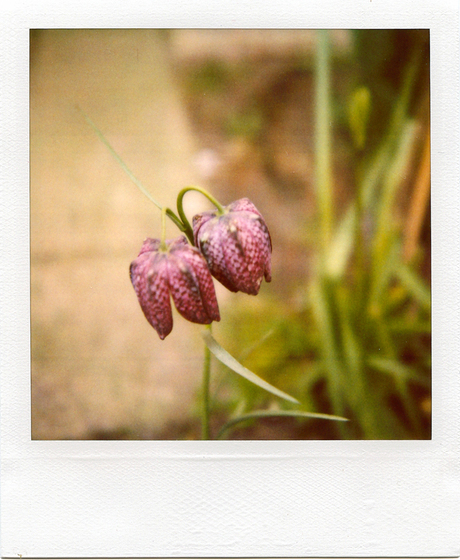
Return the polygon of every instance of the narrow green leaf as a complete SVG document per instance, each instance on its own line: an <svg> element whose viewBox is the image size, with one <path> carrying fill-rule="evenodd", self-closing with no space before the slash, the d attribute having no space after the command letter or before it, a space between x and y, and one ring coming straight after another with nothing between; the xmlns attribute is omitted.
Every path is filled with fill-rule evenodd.
<svg viewBox="0 0 460 560"><path fill-rule="evenodd" d="M381 372L392 376L396 381L405 383L411 380L415 381L424 386L430 386L431 380L423 378L414 368L401 363L394 359L372 355L367 360L368 365Z"/></svg>
<svg viewBox="0 0 460 560"><path fill-rule="evenodd" d="M294 403L299 404L299 401L273 386L246 368L241 364L231 355L217 342L209 331L204 331L202 335L205 342L210 351L214 354L217 359L236 373L263 389L277 396Z"/></svg>
<svg viewBox="0 0 460 560"><path fill-rule="evenodd" d="M366 138L367 126L370 112L371 98L370 90L366 87L360 87L355 89L349 100L348 109L348 116L349 126L355 146L359 150L363 149L365 144Z"/></svg>
<svg viewBox="0 0 460 560"><path fill-rule="evenodd" d="M237 424L245 421L260 418L281 417L311 418L345 422L349 421L348 419L343 417L319 413L296 411L284 411L281 410L277 411L255 411L232 419L223 426L215 438L218 439L222 436L225 431Z"/></svg>
<svg viewBox="0 0 460 560"><path fill-rule="evenodd" d="M143 194L157 206L161 210L163 206L152 197L152 196L145 188L142 184L134 175L108 141L104 135L101 131L88 115L79 107L78 107L86 121L92 128L96 134L120 165L125 172L129 177L134 184L140 189Z"/></svg>
<svg viewBox="0 0 460 560"><path fill-rule="evenodd" d="M328 379L328 388L334 411L341 413L343 409L343 404L344 396L342 390L343 369L339 354L337 335L333 312L331 305L331 295L333 291L331 284L320 280L311 284L310 300L317 328L320 334L320 349L324 372L325 372Z"/></svg>
<svg viewBox="0 0 460 560"><path fill-rule="evenodd" d="M431 306L431 296L430 289L418 275L406 264L401 264L395 271L399 279L405 287L413 296L425 309L430 310Z"/></svg>
<svg viewBox="0 0 460 560"><path fill-rule="evenodd" d="M337 230L327 251L325 262L325 269L326 273L331 279L336 280L344 275L348 261L353 249L354 238L356 227L356 208L353 203L348 209Z"/></svg>
<svg viewBox="0 0 460 560"><path fill-rule="evenodd" d="M387 290L394 273L400 262L401 248L399 240L394 235L388 237L385 244L374 257L373 268L369 299L369 308L374 311L377 309L382 312L383 307L388 304L388 299Z"/></svg>

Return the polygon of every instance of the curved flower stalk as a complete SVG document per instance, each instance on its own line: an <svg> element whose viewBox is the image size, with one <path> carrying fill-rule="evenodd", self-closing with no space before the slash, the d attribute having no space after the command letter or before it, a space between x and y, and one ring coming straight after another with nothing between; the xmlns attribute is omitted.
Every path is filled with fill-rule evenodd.
<svg viewBox="0 0 460 560"><path fill-rule="evenodd" d="M269 283L271 279L271 259L272 245L269 230L261 214L248 198L242 198L219 210L200 213L193 218L193 229L195 244L205 257L212 275L228 289L233 292L241 291L251 295L257 295L263 278Z"/></svg>
<svg viewBox="0 0 460 560"><path fill-rule="evenodd" d="M166 241L163 248L161 240L148 238L144 241L139 256L130 264L130 278L145 316L162 340L171 332L173 324L170 295L178 311L184 318L194 323L209 324L213 321L220 321L220 316L212 278L205 260L198 250L190 245L184 235L172 240Z"/></svg>

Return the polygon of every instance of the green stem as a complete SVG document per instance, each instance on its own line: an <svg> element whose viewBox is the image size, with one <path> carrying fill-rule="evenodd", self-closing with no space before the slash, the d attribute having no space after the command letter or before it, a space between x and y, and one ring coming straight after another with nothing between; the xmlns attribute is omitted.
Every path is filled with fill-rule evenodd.
<svg viewBox="0 0 460 560"><path fill-rule="evenodd" d="M331 177L331 121L330 94L330 44L328 30L319 30L317 34L318 44L316 51L316 80L315 84L316 112L315 146L316 164L316 186L320 223L322 247L322 257L325 258L332 231L332 200Z"/></svg>
<svg viewBox="0 0 460 560"><path fill-rule="evenodd" d="M179 229L181 231L185 233L186 233L186 227L171 209L167 208L166 209L165 213L167 217L168 216Z"/></svg>
<svg viewBox="0 0 460 560"><path fill-rule="evenodd" d="M163 208L161 204L157 201L152 196L135 176L110 144L101 131L87 114L79 107L78 108L81 112L88 123L92 128L100 139L108 149L114 157L131 180L139 189L158 209L162 210ZM175 224L181 231L185 232L185 226L171 209L167 209L166 214Z"/></svg>
<svg viewBox="0 0 460 560"><path fill-rule="evenodd" d="M161 230L160 245L160 249L161 251L165 251L167 250L166 241L166 222L167 208L163 207L161 213Z"/></svg>
<svg viewBox="0 0 460 560"><path fill-rule="evenodd" d="M357 162L354 173L356 209L355 234L356 238L355 254L356 260L355 268L356 268L355 274L357 306L357 312L356 316L361 317L365 316L365 308L367 300L366 271L367 273L367 256L363 225L365 216L361 176L362 178L362 169L363 165L362 154L357 152L356 154Z"/></svg>
<svg viewBox="0 0 460 560"><path fill-rule="evenodd" d="M189 186L182 189L179 193L177 199L177 207L178 213L182 222L184 226L184 231L193 245L194 241L193 230L185 214L183 207L183 199L185 194L190 191L194 191L198 192L206 197L217 209L219 214L223 214L224 210L223 206L218 202L216 198L212 196L209 192L202 188L197 186Z"/></svg>
<svg viewBox="0 0 460 560"><path fill-rule="evenodd" d="M210 435L209 419L210 413L210 382L211 360L211 352L205 343L205 348L203 368L202 391L202 440L210 440ZM211 325L207 325L207 329L211 332Z"/></svg>

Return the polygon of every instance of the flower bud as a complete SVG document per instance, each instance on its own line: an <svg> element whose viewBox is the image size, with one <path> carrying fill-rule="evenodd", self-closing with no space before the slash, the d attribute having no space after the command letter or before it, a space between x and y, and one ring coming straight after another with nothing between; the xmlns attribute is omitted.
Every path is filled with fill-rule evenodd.
<svg viewBox="0 0 460 560"><path fill-rule="evenodd" d="M205 260L198 250L190 245L183 235L174 240L166 241L166 249L162 250L160 240L148 238L144 241L139 256L130 264L130 278L145 316L162 340L171 332L173 324L170 296L171 295L177 310L185 319L195 323L208 324L215 320L220 321L219 311L212 278Z"/></svg>
<svg viewBox="0 0 460 560"><path fill-rule="evenodd" d="M241 291L248 294L257 295L263 278L269 283L271 279L271 257L272 245L269 231L263 217L249 199L244 198L236 201L225 207L223 214L216 211L204 212L193 217L193 227L195 243L205 257L212 275L228 289L233 292Z"/></svg>

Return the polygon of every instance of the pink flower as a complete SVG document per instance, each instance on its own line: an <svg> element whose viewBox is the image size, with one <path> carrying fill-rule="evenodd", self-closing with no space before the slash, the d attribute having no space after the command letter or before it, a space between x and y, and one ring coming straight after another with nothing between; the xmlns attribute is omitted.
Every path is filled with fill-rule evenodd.
<svg viewBox="0 0 460 560"><path fill-rule="evenodd" d="M258 294L263 277L269 283L271 279L271 257L272 245L269 231L263 217L249 199L243 198L232 203L224 208L224 213L220 214L216 211L204 212L193 217L193 227L195 243L205 257L212 275L232 292L240 291L253 295Z"/></svg>
<svg viewBox="0 0 460 560"><path fill-rule="evenodd" d="M195 323L206 324L220 320L219 311L212 278L205 260L198 250L190 245L183 235L174 240L166 241L166 250L160 249L160 240L148 238L144 241L139 256L130 264L130 278L145 316L162 340L171 332L173 324L170 295L178 311L184 318Z"/></svg>

